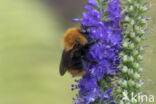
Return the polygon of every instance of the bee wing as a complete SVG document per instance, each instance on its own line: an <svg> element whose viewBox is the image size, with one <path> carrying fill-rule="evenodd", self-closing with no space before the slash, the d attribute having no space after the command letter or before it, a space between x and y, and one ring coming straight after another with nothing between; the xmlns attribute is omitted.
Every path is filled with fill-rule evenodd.
<svg viewBox="0 0 156 104"><path fill-rule="evenodd" d="M61 76L63 76L67 70L69 65L70 57L70 51L67 51L63 50L62 55L60 66L59 71Z"/></svg>

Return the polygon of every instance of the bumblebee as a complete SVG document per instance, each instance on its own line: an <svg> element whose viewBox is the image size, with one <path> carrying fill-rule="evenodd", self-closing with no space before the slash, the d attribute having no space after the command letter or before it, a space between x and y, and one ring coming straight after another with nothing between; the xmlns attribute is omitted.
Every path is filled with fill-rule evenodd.
<svg viewBox="0 0 156 104"><path fill-rule="evenodd" d="M63 40L64 50L63 48L62 57L61 59L59 71L61 76L63 76L66 72L67 70L71 75L76 76L83 76L86 72L85 68L83 64L83 60L88 62L95 63L96 63L96 61L90 60L87 56L87 54L91 46L95 44L95 43L99 41L100 40L93 40L93 39L89 37L89 31L88 27L84 27L83 26L79 27L76 27L68 29L65 34Z"/></svg>

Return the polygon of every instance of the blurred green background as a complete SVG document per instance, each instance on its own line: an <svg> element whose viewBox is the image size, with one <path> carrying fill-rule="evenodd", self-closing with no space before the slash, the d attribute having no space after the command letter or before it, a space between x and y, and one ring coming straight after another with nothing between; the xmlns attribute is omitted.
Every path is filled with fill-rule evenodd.
<svg viewBox="0 0 156 104"><path fill-rule="evenodd" d="M83 6L86 0L0 0L0 104L72 104L72 98L75 92L71 92L71 84L74 82L70 74L66 74L63 78L59 74L59 63L62 49L61 40L63 35L65 31L68 27L78 25L71 22L71 19L80 16L83 9ZM153 5L150 11L147 14L151 19L147 35L149 39L144 42L144 44L150 46L146 49L145 56L144 67L144 71L143 75L145 83L144 92L148 94L152 94L156 96L156 60L156 17L156 1L154 0L147 1L153 4Z"/></svg>

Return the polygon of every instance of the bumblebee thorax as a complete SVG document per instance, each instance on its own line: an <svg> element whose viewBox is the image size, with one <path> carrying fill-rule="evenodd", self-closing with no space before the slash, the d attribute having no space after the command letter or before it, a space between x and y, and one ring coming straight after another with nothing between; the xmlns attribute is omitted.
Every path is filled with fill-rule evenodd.
<svg viewBox="0 0 156 104"><path fill-rule="evenodd" d="M69 29L68 29L64 36L63 43L66 50L71 50L74 46L77 41L78 43L79 41L80 45L85 45L87 42L87 40L82 33L81 34L78 28L71 28Z"/></svg>

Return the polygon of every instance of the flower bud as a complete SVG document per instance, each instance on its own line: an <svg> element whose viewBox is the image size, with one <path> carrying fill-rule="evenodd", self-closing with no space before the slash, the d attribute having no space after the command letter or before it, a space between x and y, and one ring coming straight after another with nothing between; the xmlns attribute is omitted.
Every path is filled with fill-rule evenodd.
<svg viewBox="0 0 156 104"><path fill-rule="evenodd" d="M120 52L119 55L121 57L123 57L125 54L122 52Z"/></svg>
<svg viewBox="0 0 156 104"><path fill-rule="evenodd" d="M131 68L129 71L128 69L128 75L131 76L132 76L134 72L133 71Z"/></svg>
<svg viewBox="0 0 156 104"><path fill-rule="evenodd" d="M133 43L132 42L129 46L130 51L131 50L134 50L135 47Z"/></svg>
<svg viewBox="0 0 156 104"><path fill-rule="evenodd" d="M121 85L124 89L125 88L127 87L127 81L125 80L124 79Z"/></svg>
<svg viewBox="0 0 156 104"><path fill-rule="evenodd" d="M124 73L127 73L128 71L127 65L126 67L125 65L122 69L123 74Z"/></svg>
<svg viewBox="0 0 156 104"><path fill-rule="evenodd" d="M136 22L132 19L130 22L131 25L134 25L135 23Z"/></svg>
<svg viewBox="0 0 156 104"><path fill-rule="evenodd" d="M141 38L140 37L136 37L135 40L135 41L137 44L141 42Z"/></svg>
<svg viewBox="0 0 156 104"><path fill-rule="evenodd" d="M130 35L131 32L127 30L123 32L123 34L128 35Z"/></svg>
<svg viewBox="0 0 156 104"><path fill-rule="evenodd" d="M142 84L138 83L136 83L136 89L140 89L142 86Z"/></svg>
<svg viewBox="0 0 156 104"><path fill-rule="evenodd" d="M135 74L134 72L133 77L135 80L139 80L140 78L140 74L136 73Z"/></svg>
<svg viewBox="0 0 156 104"><path fill-rule="evenodd" d="M130 17L128 16L126 16L123 22L129 23L130 21Z"/></svg>
<svg viewBox="0 0 156 104"><path fill-rule="evenodd" d="M129 86L131 87L135 85L135 82L133 80L129 80L128 83Z"/></svg>
<svg viewBox="0 0 156 104"><path fill-rule="evenodd" d="M136 36L134 32L133 31L130 35L131 38L135 38L135 36Z"/></svg>
<svg viewBox="0 0 156 104"><path fill-rule="evenodd" d="M133 63L134 59L133 56L130 56L128 61L131 63Z"/></svg>
<svg viewBox="0 0 156 104"><path fill-rule="evenodd" d="M143 61L143 56L142 55L138 55L137 58L138 61Z"/></svg>
<svg viewBox="0 0 156 104"><path fill-rule="evenodd" d="M141 6L139 9L141 13L147 12L148 10L149 9L145 6Z"/></svg>
<svg viewBox="0 0 156 104"><path fill-rule="evenodd" d="M134 28L136 31L140 31L140 27L139 26L135 26Z"/></svg>
<svg viewBox="0 0 156 104"><path fill-rule="evenodd" d="M147 20L145 19L141 19L140 21L140 25L143 26L147 24Z"/></svg>
<svg viewBox="0 0 156 104"><path fill-rule="evenodd" d="M128 56L126 55L124 56L123 57L123 61L124 63L128 62Z"/></svg>
<svg viewBox="0 0 156 104"><path fill-rule="evenodd" d="M123 84L122 83L122 79L119 79L118 82L119 85Z"/></svg>
<svg viewBox="0 0 156 104"><path fill-rule="evenodd" d="M144 69L140 67L138 70L138 72L142 72L143 70Z"/></svg>
<svg viewBox="0 0 156 104"><path fill-rule="evenodd" d="M135 70L138 70L140 67L141 66L137 63L134 63L133 66Z"/></svg>
<svg viewBox="0 0 156 104"><path fill-rule="evenodd" d="M128 12L133 12L134 11L134 7L131 5L128 10Z"/></svg>
<svg viewBox="0 0 156 104"><path fill-rule="evenodd" d="M142 35L141 36L145 34L145 31L142 29L141 28L138 34Z"/></svg>
<svg viewBox="0 0 156 104"><path fill-rule="evenodd" d="M133 50L133 55L136 56L139 54L138 50Z"/></svg>
<svg viewBox="0 0 156 104"><path fill-rule="evenodd" d="M123 48L127 49L128 47L128 42L124 41L126 42L123 42Z"/></svg>

